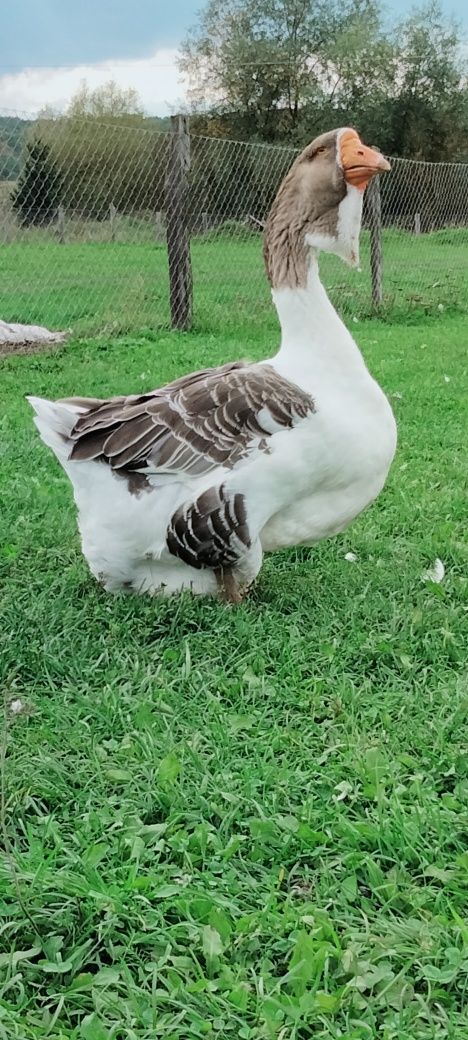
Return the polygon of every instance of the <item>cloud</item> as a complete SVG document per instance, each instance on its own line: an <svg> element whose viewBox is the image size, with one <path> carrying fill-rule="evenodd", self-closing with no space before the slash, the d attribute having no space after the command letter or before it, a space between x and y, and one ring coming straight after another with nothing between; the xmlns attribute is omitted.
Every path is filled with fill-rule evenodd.
<svg viewBox="0 0 468 1040"><path fill-rule="evenodd" d="M156 50L152 57L130 61L107 61L96 64L85 64L52 68L27 68L17 73L0 76L0 96L3 109L20 113L37 113L47 105L61 112L85 79L92 90L113 79L120 87L132 87L136 89L148 114L155 115L167 115L183 107L186 94L186 86L176 66L177 50L172 48Z"/></svg>

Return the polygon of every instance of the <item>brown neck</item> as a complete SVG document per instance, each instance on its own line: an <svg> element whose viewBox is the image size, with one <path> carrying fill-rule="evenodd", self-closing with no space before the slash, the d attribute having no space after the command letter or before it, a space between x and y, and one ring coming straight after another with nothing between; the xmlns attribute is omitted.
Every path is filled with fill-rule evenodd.
<svg viewBox="0 0 468 1040"><path fill-rule="evenodd" d="M273 289L285 287L292 288L305 288L307 281L308 259L308 250L305 243L305 237L310 217L309 213L296 204L293 208L287 192L283 191L277 196L266 223L264 241L264 260L268 279Z"/></svg>
<svg viewBox="0 0 468 1040"><path fill-rule="evenodd" d="M308 248L305 242L306 235L310 233L329 238L336 238L339 206L346 194L346 185L342 177L338 177L335 162L314 166L314 174L299 156L284 180L275 199L266 224L264 246L264 256L267 274L273 288L305 288L307 283L308 263Z"/></svg>
<svg viewBox="0 0 468 1040"><path fill-rule="evenodd" d="M264 259L268 278L273 289L284 287L295 288L305 288L307 280L308 252L305 243L305 233L303 227L296 228L289 225L267 227L264 244Z"/></svg>

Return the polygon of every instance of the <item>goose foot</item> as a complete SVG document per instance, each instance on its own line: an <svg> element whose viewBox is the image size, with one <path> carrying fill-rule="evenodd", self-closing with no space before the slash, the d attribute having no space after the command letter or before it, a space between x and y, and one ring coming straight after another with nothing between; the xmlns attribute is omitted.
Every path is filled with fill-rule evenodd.
<svg viewBox="0 0 468 1040"><path fill-rule="evenodd" d="M223 602L231 604L240 604L243 600L243 594L231 569L223 568L218 568L215 572L217 582L220 593L220 598Z"/></svg>

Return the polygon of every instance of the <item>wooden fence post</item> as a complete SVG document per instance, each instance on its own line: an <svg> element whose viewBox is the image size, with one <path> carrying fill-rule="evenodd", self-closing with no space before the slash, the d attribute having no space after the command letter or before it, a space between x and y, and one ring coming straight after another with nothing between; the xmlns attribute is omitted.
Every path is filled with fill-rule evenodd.
<svg viewBox="0 0 468 1040"><path fill-rule="evenodd" d="M190 140L187 117L182 115L171 116L171 131L170 154L165 184L165 205L167 225L167 240L170 288L171 325L173 329L186 331L191 328L192 318L193 285L190 249L190 233L188 219L188 202L189 188L188 173L190 166Z"/></svg>
<svg viewBox="0 0 468 1040"><path fill-rule="evenodd" d="M115 242L116 225L117 207L112 203L110 203L109 210L110 229L111 237L111 241Z"/></svg>
<svg viewBox="0 0 468 1040"><path fill-rule="evenodd" d="M58 235L60 243L65 243L65 207L61 204L59 204L57 212L57 225Z"/></svg>
<svg viewBox="0 0 468 1040"><path fill-rule="evenodd" d="M370 224L370 263L371 269L372 303L375 308L381 308L383 301L382 268L382 234L381 201L379 177L374 177L367 188Z"/></svg>
<svg viewBox="0 0 468 1040"><path fill-rule="evenodd" d="M155 211L155 236L157 241L165 238L165 226L164 215L163 211Z"/></svg>

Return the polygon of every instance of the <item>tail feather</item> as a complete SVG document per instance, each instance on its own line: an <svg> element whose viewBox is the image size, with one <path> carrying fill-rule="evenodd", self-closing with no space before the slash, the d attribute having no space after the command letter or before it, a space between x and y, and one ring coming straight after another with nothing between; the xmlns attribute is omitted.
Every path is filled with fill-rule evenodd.
<svg viewBox="0 0 468 1040"><path fill-rule="evenodd" d="M26 398L35 411L34 421L44 443L52 449L62 463L69 458L71 446L70 435L79 415L86 410L82 407L62 402L55 402L32 396Z"/></svg>

